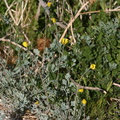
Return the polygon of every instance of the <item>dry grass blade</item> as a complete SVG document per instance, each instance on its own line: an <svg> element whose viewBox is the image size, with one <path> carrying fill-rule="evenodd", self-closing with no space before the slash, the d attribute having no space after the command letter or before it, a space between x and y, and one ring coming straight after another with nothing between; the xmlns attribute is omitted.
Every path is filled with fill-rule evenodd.
<svg viewBox="0 0 120 120"><path fill-rule="evenodd" d="M27 16L25 16L25 14L28 4L29 1L28 0L24 1L19 2L21 3L18 2L14 3L16 2L11 2L13 3L9 6L6 0L4 0L5 4L7 8L6 15L8 12L13 21L16 26L21 25L23 27L24 27L29 25L27 20L27 23L25 23L26 19L26 17L29 17ZM12 9L12 7L15 7L15 9Z"/></svg>
<svg viewBox="0 0 120 120"><path fill-rule="evenodd" d="M17 25L17 23L14 17L13 16L13 15L8 4L6 0L4 0L5 3L8 10L7 10L11 17L15 25Z"/></svg>

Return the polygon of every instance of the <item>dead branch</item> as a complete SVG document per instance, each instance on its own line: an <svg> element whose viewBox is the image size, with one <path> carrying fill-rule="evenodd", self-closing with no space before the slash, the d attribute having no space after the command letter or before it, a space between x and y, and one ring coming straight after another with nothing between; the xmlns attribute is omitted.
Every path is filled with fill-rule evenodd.
<svg viewBox="0 0 120 120"><path fill-rule="evenodd" d="M71 26L71 32L72 36L71 45L76 44L76 40L74 34L72 24Z"/></svg>
<svg viewBox="0 0 120 120"><path fill-rule="evenodd" d="M80 15L89 14L98 13L101 11L99 10L97 11L91 11L78 14ZM110 12L116 12L120 11L120 9L113 9L109 10L105 10L103 11L107 13Z"/></svg>
<svg viewBox="0 0 120 120"><path fill-rule="evenodd" d="M24 50L24 51L28 51L29 54L34 56L34 54L26 48L14 42L9 39L5 39L4 37L2 38L0 38L0 41L8 42ZM41 54L40 56L39 54L38 56L42 58ZM40 60L39 62L41 63Z"/></svg>
<svg viewBox="0 0 120 120"><path fill-rule="evenodd" d="M74 81L72 78L70 78L71 82L79 88L90 90L97 90L103 92L104 94L108 93L106 91L102 89L97 87L93 87L83 86Z"/></svg>
<svg viewBox="0 0 120 120"><path fill-rule="evenodd" d="M39 15L40 17L40 12L41 2L39 0L39 2L36 14L35 18L38 22Z"/></svg>
<svg viewBox="0 0 120 120"><path fill-rule="evenodd" d="M110 98L111 101L119 102L120 104L120 99L114 98Z"/></svg>
<svg viewBox="0 0 120 120"><path fill-rule="evenodd" d="M95 13L99 13L100 11L101 10L96 11L92 11L81 13L80 13L83 9L89 2L88 2L84 4L77 13L74 18L71 18L71 19L65 30L60 39L59 41L60 43L63 37L64 39L64 37L66 33L69 28L79 15L90 14ZM120 9L112 9L110 10L105 10L106 13L111 12L115 12L120 11Z"/></svg>
<svg viewBox="0 0 120 120"><path fill-rule="evenodd" d="M24 50L24 51L28 51L29 54L33 56L34 56L34 54L26 48L14 42L9 39L5 39L4 37L2 38L0 38L0 41L7 42L8 42ZM38 56L42 58L41 54L40 56L39 54Z"/></svg>
<svg viewBox="0 0 120 120"><path fill-rule="evenodd" d="M64 37L67 31L72 24L77 18L80 14L80 13L83 9L89 2L86 2L79 10L75 16L76 17L71 18L70 21L67 26L65 30L64 31L64 32L61 37L59 41L60 43L61 41Z"/></svg>
<svg viewBox="0 0 120 120"><path fill-rule="evenodd" d="M29 39L25 33L24 32L23 30L22 32L23 34L26 39L26 42L27 40L28 44L32 44L31 43Z"/></svg>
<svg viewBox="0 0 120 120"><path fill-rule="evenodd" d="M11 17L15 24L16 26L17 24L17 23L13 16L13 15L8 4L6 0L4 0L5 3L9 13Z"/></svg>
<svg viewBox="0 0 120 120"><path fill-rule="evenodd" d="M20 45L10 40L11 39L0 38L0 41L8 42L16 46L17 46L25 51L29 50L28 49L23 47ZM33 55L33 53L30 54Z"/></svg>
<svg viewBox="0 0 120 120"><path fill-rule="evenodd" d="M114 83L112 84L115 86L120 87L120 84Z"/></svg>

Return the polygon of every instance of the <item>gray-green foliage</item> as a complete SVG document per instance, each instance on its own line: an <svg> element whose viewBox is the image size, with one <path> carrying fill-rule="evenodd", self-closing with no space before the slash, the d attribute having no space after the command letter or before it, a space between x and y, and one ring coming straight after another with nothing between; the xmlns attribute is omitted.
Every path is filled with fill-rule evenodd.
<svg viewBox="0 0 120 120"><path fill-rule="evenodd" d="M0 120L6 119L5 118L5 113L2 111L0 111Z"/></svg>
<svg viewBox="0 0 120 120"><path fill-rule="evenodd" d="M40 120L50 119L54 118L62 120L66 120L68 118L72 120L73 117L70 115L72 112L72 108L70 108L71 104L70 100L69 100L71 96L71 87L75 92L75 88L73 89L74 85L70 83L69 79L70 79L71 76L69 72L63 71L63 75L60 69L66 69L67 65L67 56L62 54L63 47L60 43L58 43L62 48L62 49L59 48L60 51L57 51L58 47L55 51L59 53L54 53L53 48L52 46L49 50L51 50L51 54L49 54L48 50L46 50L41 61L45 62L44 63L44 64L40 62L38 55L38 51L34 49L35 56L30 56L29 53L23 52L22 51L20 55L19 53L19 59L14 67L9 69L6 67L6 63L4 61L2 64L4 67L1 68L0 73L0 85L1 83L0 95L2 99L4 104L9 104L10 108L10 111L13 111L13 113L19 110L21 115L22 115L25 110L28 109L36 113ZM49 116L43 112L46 111L50 112ZM37 101L39 101L39 105L34 104ZM74 62L77 60L73 59L71 60ZM56 57L53 55L57 55Z"/></svg>
<svg viewBox="0 0 120 120"><path fill-rule="evenodd" d="M102 22L95 28L94 35L94 39L93 36L85 35L81 36L80 40L78 41L76 45L71 46L72 49L69 49L69 47L61 44L55 39L48 49L46 49L42 56L42 58L38 57L39 51L36 49L32 50L35 55L31 55L28 53L23 51L18 54L19 55L18 60L16 64L13 68L8 68L4 60L1 63L3 67L0 70L0 95L5 104L10 104L11 111L15 112L19 110L23 114L26 109L30 109L32 111L36 113L40 120L48 120L46 119L52 120L53 118L59 120L65 120L67 119L72 120L73 118L77 119L84 118L98 118L98 112L96 116L93 112L97 112L96 110L104 108L106 111L107 102L106 98L110 96L118 97L118 95L113 94L113 90L119 94L118 90L112 87L113 80L112 82L112 75L114 79L115 78L119 78L117 71L119 67L118 61L118 50L116 46L118 42L118 34L119 34L117 30L119 26L117 19L111 21L106 24ZM104 94L99 92L97 93L86 90L85 94L81 94L77 93L77 88L70 80L70 78L74 78L78 82L84 85L101 87L108 91L107 95L102 95ZM101 119L110 118L112 110L116 112L118 108L116 105L116 109L109 107L109 116L105 118L105 114L104 110L99 113ZM88 71L88 65L91 60L94 60L98 67L95 71ZM85 98L90 102L86 108L88 110L85 115L85 106L82 107L81 100ZM38 105L35 104L36 101L40 101ZM94 47L99 43L100 47ZM91 112L91 106L95 108ZM109 65L107 67L103 67L107 65L105 64ZM109 52L112 50L113 53ZM93 79L94 81L89 81ZM98 103L96 106L96 102ZM117 118L117 116L113 118ZM111 29L113 32L112 34Z"/></svg>
<svg viewBox="0 0 120 120"><path fill-rule="evenodd" d="M118 18L114 18L119 14L112 12L114 13L107 14L102 11L96 15L96 14L87 15L83 15L82 18L77 18L72 25L74 35L76 40L76 44L72 45L69 42L66 46L58 42L64 30L56 26L56 24L51 23L51 17L55 17L57 20L57 22L63 20L63 22L68 23L71 16L68 11L72 10L74 16L79 10L80 4L76 4L78 1L71 6L70 0L66 3L68 1L53 1L52 7L48 9L51 11L51 15L47 17L44 12L44 9L41 9L39 20L37 21L33 19L36 14L37 7L38 3L34 0L30 0L27 8L25 12L26 20L26 24L30 19L31 24L26 27L15 26L9 15L3 16L7 8L3 6L0 10L3 15L0 15L2 22L0 23L0 27L2 30L0 34L0 37L4 37L6 35L6 31L14 33L7 37L12 41L13 41L20 45L25 40L25 36L21 33L24 32L29 40L33 42L33 44L38 36L44 36L42 32L47 36L55 39L50 42L52 42L49 49L48 47L41 56L39 56L40 52L36 49L32 50L34 55L30 55L28 51L25 51L17 47L12 47L17 51L18 60L17 58L17 63L10 68L7 65L5 60L1 60L0 67L0 95L3 103L10 106L11 115L12 114L16 113L16 119L22 116L28 108L31 112L35 112L40 120L54 120L52 119L61 120L78 120L83 118L87 120L94 119L98 120L109 119L115 119L117 120L120 107L117 102L113 103L110 98L119 98L120 95L119 88L115 86L113 86L113 82L120 83L120 64L119 66L120 60L120 29L120 23ZM70 81L70 78L81 85L85 86L94 87L99 87L107 91L107 95L99 91L86 90L82 93L78 93L78 89L73 82ZM99 0L90 6L91 10L95 11L102 7L102 9L108 9L108 5L115 3L112 0L110 4L107 0L105 1L99 1ZM90 64L96 64L96 69L94 70L89 69ZM87 100L87 105L83 106L81 102L83 98ZM71 36L71 30L69 30L65 37ZM62 16L57 15L56 11L60 12ZM114 7L117 7L118 0L114 5ZM34 104L37 100L40 104ZM19 3L23 2L22 0L18 0ZM8 0L9 5L12 0ZM4 5L3 0L0 5ZM64 2L65 6L61 7ZM108 2L107 6L105 2ZM28 49L30 49L31 45ZM3 115L1 118L5 116Z"/></svg>

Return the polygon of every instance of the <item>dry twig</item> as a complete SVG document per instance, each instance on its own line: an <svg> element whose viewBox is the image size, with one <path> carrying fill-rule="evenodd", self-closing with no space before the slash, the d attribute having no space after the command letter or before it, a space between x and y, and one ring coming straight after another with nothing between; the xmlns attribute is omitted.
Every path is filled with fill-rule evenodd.
<svg viewBox="0 0 120 120"><path fill-rule="evenodd" d="M13 16L13 15L8 4L6 0L4 0L5 3L8 10L7 10L9 13L11 17L14 22L15 25L17 25L17 23L14 17Z"/></svg>
<svg viewBox="0 0 120 120"><path fill-rule="evenodd" d="M71 78L70 77L71 82L79 88L90 90L97 90L103 92L104 94L108 93L106 91L100 88L96 87L94 87L82 86L76 82Z"/></svg>
<svg viewBox="0 0 120 120"><path fill-rule="evenodd" d="M89 14L98 13L102 10L97 10L99 11L91 11L78 14L80 15ZM116 12L120 11L120 9L113 9L109 10L105 10L103 11L107 13L110 12Z"/></svg>
<svg viewBox="0 0 120 120"><path fill-rule="evenodd" d="M11 18L16 26L20 25L20 23L22 27L28 26L28 24L29 26L28 21L26 25L24 22L26 18L26 16L24 19L24 15L26 11L29 0L23 1L20 2L22 3L17 3L16 1L16 4L14 0L13 3L10 5L9 6L7 0L4 0L5 4L7 8L7 10L5 14L5 16L8 12L9 14L11 17ZM15 10L12 9L13 5L15 6Z"/></svg>
<svg viewBox="0 0 120 120"><path fill-rule="evenodd" d="M111 101L119 102L120 104L120 99L114 98L110 98Z"/></svg>
<svg viewBox="0 0 120 120"><path fill-rule="evenodd" d="M120 87L120 84L114 83L112 84L115 86Z"/></svg>
<svg viewBox="0 0 120 120"><path fill-rule="evenodd" d="M76 40L73 32L73 28L71 24L71 32L72 36L71 45L74 44L76 44Z"/></svg>
<svg viewBox="0 0 120 120"><path fill-rule="evenodd" d="M26 48L14 42L9 39L5 39L4 37L2 38L0 38L0 41L7 42L8 42L24 50L24 51L28 51L29 54L34 56L34 54ZM41 54L40 56L39 54L38 56L42 58ZM41 63L41 61L38 62Z"/></svg>
<svg viewBox="0 0 120 120"><path fill-rule="evenodd" d="M26 42L27 40L28 44L32 44L31 43L29 39L25 33L24 32L23 30L22 32L23 34L26 39Z"/></svg>
<svg viewBox="0 0 120 120"><path fill-rule="evenodd" d="M96 11L92 11L81 13L81 12L83 9L89 2L86 2L79 10L75 16L76 17L71 18L71 19L66 28L59 41L60 43L63 37L64 39L64 37L66 33L69 28L79 15L90 14L95 13L99 13L100 11L101 10ZM110 10L105 10L106 13L111 12L115 12L120 11L120 9L112 9Z"/></svg>
<svg viewBox="0 0 120 120"><path fill-rule="evenodd" d="M0 41L8 42L24 50L24 51L28 51L28 49L24 47L23 47L20 45L14 42L9 39L5 39L4 37L2 38L0 38ZM31 56L32 55L34 54L30 52Z"/></svg>
<svg viewBox="0 0 120 120"><path fill-rule="evenodd" d="M38 6L37 11L35 17L35 18L37 21L40 15L40 10L41 4L40 0Z"/></svg>
<svg viewBox="0 0 120 120"><path fill-rule="evenodd" d="M67 31L72 24L77 18L80 14L80 13L83 9L89 2L86 2L79 10L75 16L76 17L71 18L70 21L67 26L65 30L64 31L64 32L61 37L59 41L60 43L61 41L64 37Z"/></svg>

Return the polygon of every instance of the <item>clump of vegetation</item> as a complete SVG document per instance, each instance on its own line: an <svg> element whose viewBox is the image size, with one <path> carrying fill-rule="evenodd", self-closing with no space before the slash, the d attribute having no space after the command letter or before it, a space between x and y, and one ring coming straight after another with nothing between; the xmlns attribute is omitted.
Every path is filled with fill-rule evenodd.
<svg viewBox="0 0 120 120"><path fill-rule="evenodd" d="M0 27L1 29L0 38L0 94L3 108L0 112L0 118L7 119L6 116L9 115L8 119L15 120L29 119L44 120L80 120L87 119L85 120L98 119L102 120L105 119L111 119L118 120L120 112L120 63L120 31L119 4L120 6L119 0L115 1L112 0L108 2L107 0L102 1L98 0L80 1L76 0L60 1L46 1L22 0L17 1L5 0L0 3L2 7L0 11ZM4 110L4 115L1 111Z"/></svg>

